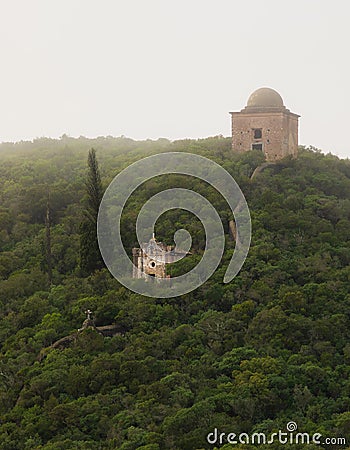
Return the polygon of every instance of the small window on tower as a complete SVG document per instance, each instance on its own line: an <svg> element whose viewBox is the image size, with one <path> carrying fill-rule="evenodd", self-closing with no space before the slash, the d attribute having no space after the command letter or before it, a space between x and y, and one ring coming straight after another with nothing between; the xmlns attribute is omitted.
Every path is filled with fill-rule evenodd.
<svg viewBox="0 0 350 450"><path fill-rule="evenodd" d="M261 139L262 137L262 129L254 129L254 139Z"/></svg>
<svg viewBox="0 0 350 450"><path fill-rule="evenodd" d="M262 144L252 144L252 150L257 150L262 151L263 147L262 148Z"/></svg>

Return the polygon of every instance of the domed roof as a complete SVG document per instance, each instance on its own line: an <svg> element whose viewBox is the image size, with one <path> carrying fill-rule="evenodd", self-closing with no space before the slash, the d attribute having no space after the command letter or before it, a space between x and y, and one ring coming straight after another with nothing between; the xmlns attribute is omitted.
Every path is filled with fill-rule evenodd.
<svg viewBox="0 0 350 450"><path fill-rule="evenodd" d="M247 105L248 108L283 108L284 106L282 98L279 93L274 90L270 88L263 87L263 88L258 89L251 94L248 100Z"/></svg>

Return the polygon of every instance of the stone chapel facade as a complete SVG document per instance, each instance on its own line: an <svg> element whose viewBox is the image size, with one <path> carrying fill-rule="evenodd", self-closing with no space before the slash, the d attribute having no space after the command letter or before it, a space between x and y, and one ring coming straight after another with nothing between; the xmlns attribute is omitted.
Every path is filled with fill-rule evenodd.
<svg viewBox="0 0 350 450"><path fill-rule="evenodd" d="M167 273L167 265L175 262L184 256L189 252L175 251L172 246L168 246L156 240L154 234L149 242L142 244L140 248L132 248L133 262L133 278L147 278L147 275L156 278L154 279L166 278L170 278L170 274Z"/></svg>

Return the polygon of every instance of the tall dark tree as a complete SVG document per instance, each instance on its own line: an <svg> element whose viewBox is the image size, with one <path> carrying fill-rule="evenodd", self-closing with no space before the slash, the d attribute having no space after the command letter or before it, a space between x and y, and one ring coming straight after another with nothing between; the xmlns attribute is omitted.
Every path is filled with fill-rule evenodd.
<svg viewBox="0 0 350 450"><path fill-rule="evenodd" d="M50 285L52 284L52 259L51 238L51 219L50 198L50 192L48 191L47 195L46 214L45 218L46 232L46 254L47 272Z"/></svg>
<svg viewBox="0 0 350 450"><path fill-rule="evenodd" d="M85 207L82 221L80 227L80 267L83 275L87 275L103 267L103 264L97 241L97 220L99 208L103 194L103 190L99 168L95 149L90 149L88 156L88 171L86 183L86 190Z"/></svg>

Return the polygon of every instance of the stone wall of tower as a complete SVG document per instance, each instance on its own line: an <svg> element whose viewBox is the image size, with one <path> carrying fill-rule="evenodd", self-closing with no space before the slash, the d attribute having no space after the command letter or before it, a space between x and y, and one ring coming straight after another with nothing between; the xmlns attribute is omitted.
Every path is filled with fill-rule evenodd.
<svg viewBox="0 0 350 450"><path fill-rule="evenodd" d="M298 144L298 115L297 115L286 110L277 112L248 112L244 111L231 113L232 117L232 147L235 152L243 152L252 150L253 144L262 144L262 150L266 157L267 161L274 161L282 158L288 155L297 156ZM262 129L262 134L261 138L254 139L254 129Z"/></svg>
<svg viewBox="0 0 350 450"><path fill-rule="evenodd" d="M288 140L288 154L292 155L293 157L297 157L298 151L298 122L299 116L295 114L291 113L287 114L289 115L285 115L285 123L286 121L285 128L289 131Z"/></svg>

